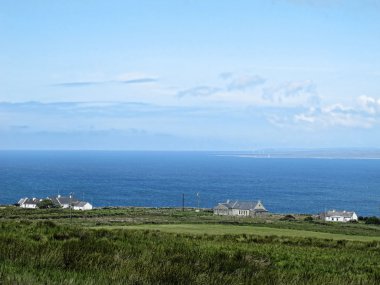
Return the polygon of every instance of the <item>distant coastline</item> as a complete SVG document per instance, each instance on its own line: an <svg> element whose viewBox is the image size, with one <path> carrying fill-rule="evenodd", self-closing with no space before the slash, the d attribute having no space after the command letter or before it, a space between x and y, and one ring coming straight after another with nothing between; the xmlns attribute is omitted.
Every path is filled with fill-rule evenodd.
<svg viewBox="0 0 380 285"><path fill-rule="evenodd" d="M266 149L249 152L220 153L216 156L228 156L232 157L253 158L276 158L283 159L287 158L292 159L345 159L349 160L354 159L363 160L376 160L380 159L380 149L318 149L282 150L270 149L266 150Z"/></svg>

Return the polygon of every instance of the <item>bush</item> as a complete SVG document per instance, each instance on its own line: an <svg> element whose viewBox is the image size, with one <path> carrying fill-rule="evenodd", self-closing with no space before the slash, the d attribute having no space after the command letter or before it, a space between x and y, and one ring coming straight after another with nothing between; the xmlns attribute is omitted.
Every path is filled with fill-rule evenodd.
<svg viewBox="0 0 380 285"><path fill-rule="evenodd" d="M304 218L304 221L308 221L309 222L313 221L313 217L312 216L308 216Z"/></svg>
<svg viewBox="0 0 380 285"><path fill-rule="evenodd" d="M374 216L372 217L368 217L365 222L365 224L371 224L380 225L380 219Z"/></svg>
<svg viewBox="0 0 380 285"><path fill-rule="evenodd" d="M49 199L45 199L41 201L37 204L37 207L40 209L42 209L54 208L57 206Z"/></svg>
<svg viewBox="0 0 380 285"><path fill-rule="evenodd" d="M282 221L291 221L295 220L295 217L292 215L288 215L290 214L286 215L283 217L279 219Z"/></svg>

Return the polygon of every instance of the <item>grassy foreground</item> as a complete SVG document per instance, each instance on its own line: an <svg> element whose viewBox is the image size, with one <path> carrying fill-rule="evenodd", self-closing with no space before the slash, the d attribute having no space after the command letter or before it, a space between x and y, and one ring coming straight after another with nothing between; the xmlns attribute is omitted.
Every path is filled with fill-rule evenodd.
<svg viewBox="0 0 380 285"><path fill-rule="evenodd" d="M130 209L110 210L110 216L105 210L82 213L76 213L72 221L67 216L67 211L58 212L52 211L49 219L49 211L27 211L15 209L2 209L0 213L0 284L268 284L380 284L380 250L379 227L368 226L364 225L311 223L303 222L301 217L294 222L279 221L277 216L266 220L243 219L239 220L223 217L215 217L208 213L181 212L173 209Z"/></svg>

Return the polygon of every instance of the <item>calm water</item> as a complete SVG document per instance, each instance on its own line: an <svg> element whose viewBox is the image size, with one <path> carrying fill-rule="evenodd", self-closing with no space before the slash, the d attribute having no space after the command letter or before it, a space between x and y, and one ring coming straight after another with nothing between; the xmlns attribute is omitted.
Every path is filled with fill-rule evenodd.
<svg viewBox="0 0 380 285"><path fill-rule="evenodd" d="M92 202L96 206L180 206L182 202L182 193L185 193L186 206L196 206L196 193L199 192L201 207L213 207L216 203L230 199L254 200L261 199L269 211L287 213L316 213L327 209L338 209L355 210L360 215L380 215L380 160L336 159L306 159L254 158L227 156L219 156L214 153L158 152L0 152L0 204L16 203L20 197L43 197L56 194L66 195L73 191L77 197Z"/></svg>

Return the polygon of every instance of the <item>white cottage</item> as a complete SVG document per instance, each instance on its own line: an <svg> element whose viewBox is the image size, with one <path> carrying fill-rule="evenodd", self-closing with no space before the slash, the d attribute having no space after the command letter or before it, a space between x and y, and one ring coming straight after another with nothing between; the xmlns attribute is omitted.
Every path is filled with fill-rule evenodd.
<svg viewBox="0 0 380 285"><path fill-rule="evenodd" d="M84 201L80 201L73 196L72 195L68 196L65 197L65 196L58 195L57 197L49 197L49 199L53 201L53 203L63 208L70 208L70 204L73 210L89 210L93 209L93 206L88 202Z"/></svg>
<svg viewBox="0 0 380 285"><path fill-rule="evenodd" d="M76 210L92 210L93 208L93 207L90 203L82 201L78 201L80 202L73 203L73 209Z"/></svg>
<svg viewBox="0 0 380 285"><path fill-rule="evenodd" d="M236 200L232 201L228 200L224 203L220 203L212 210L214 210L214 214L219 215L243 216L249 217L248 216L254 217L259 216L263 216L268 214L268 212L260 200L256 202L254 201L240 201Z"/></svg>
<svg viewBox="0 0 380 285"><path fill-rule="evenodd" d="M18 202L17 204L22 208L29 208L33 209L37 208L37 204L41 201L42 201L42 199L34 198L21 198Z"/></svg>
<svg viewBox="0 0 380 285"><path fill-rule="evenodd" d="M48 197L48 199L49 199L56 205L63 208L69 208L71 203L72 204L78 202L79 202L75 197L71 195L67 197L59 195L55 197Z"/></svg>
<svg viewBox="0 0 380 285"><path fill-rule="evenodd" d="M46 199L51 200L56 207L61 208L67 208L65 209L72 207L72 209L77 210L89 210L93 209L93 206L88 202L84 201L80 201L73 196L63 196L59 195L55 197L47 197ZM37 208L38 203L45 199L34 198L23 198L18 201L19 206L23 208L31 208L33 209Z"/></svg>
<svg viewBox="0 0 380 285"><path fill-rule="evenodd" d="M325 221L336 222L341 222L358 221L358 217L356 213L354 213L356 212L331 210L326 212L321 215L322 217Z"/></svg>

